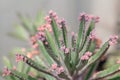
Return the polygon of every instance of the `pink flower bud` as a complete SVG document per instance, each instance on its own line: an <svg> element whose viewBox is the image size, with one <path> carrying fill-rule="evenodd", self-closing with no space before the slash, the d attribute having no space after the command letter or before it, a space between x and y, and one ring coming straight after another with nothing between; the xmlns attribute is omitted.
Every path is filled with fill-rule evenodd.
<svg viewBox="0 0 120 80"><path fill-rule="evenodd" d="M46 22L50 24L51 22L51 18L48 16L45 17Z"/></svg>
<svg viewBox="0 0 120 80"><path fill-rule="evenodd" d="M16 62L23 61L24 56L23 56L20 54L16 54Z"/></svg>
<svg viewBox="0 0 120 80"><path fill-rule="evenodd" d="M63 52L65 50L65 46L62 46L61 49Z"/></svg>
<svg viewBox="0 0 120 80"><path fill-rule="evenodd" d="M90 39L94 40L96 36L95 30L92 30L89 37Z"/></svg>
<svg viewBox="0 0 120 80"><path fill-rule="evenodd" d="M51 68L54 70L58 69L57 68L57 64L56 63L51 65L53 66Z"/></svg>
<svg viewBox="0 0 120 80"><path fill-rule="evenodd" d="M89 58L89 56L85 55L84 54L81 58L81 60L88 60Z"/></svg>
<svg viewBox="0 0 120 80"><path fill-rule="evenodd" d="M120 60L116 60L118 61L115 63L120 64Z"/></svg>
<svg viewBox="0 0 120 80"><path fill-rule="evenodd" d="M2 75L3 77L6 76L10 75L11 73L11 71L6 67L4 67Z"/></svg>
<svg viewBox="0 0 120 80"><path fill-rule="evenodd" d="M56 72L57 70L57 74L62 74L60 73L64 72L64 68L62 67L58 67L60 68L57 68Z"/></svg>
<svg viewBox="0 0 120 80"><path fill-rule="evenodd" d="M87 52L84 54L90 57L92 54L92 53L88 51L89 52Z"/></svg>
<svg viewBox="0 0 120 80"><path fill-rule="evenodd" d="M118 37L117 35L111 35L109 41L109 45L113 45L117 43Z"/></svg>
<svg viewBox="0 0 120 80"><path fill-rule="evenodd" d="M24 52L27 50L24 48L22 48L21 51Z"/></svg>
<svg viewBox="0 0 120 80"><path fill-rule="evenodd" d="M13 66L13 70L16 70L16 66Z"/></svg>
<svg viewBox="0 0 120 80"><path fill-rule="evenodd" d="M39 45L36 43L32 46L34 49L38 48Z"/></svg>
<svg viewBox="0 0 120 80"><path fill-rule="evenodd" d="M69 52L69 48L66 48L65 51L66 54L70 53Z"/></svg>
<svg viewBox="0 0 120 80"><path fill-rule="evenodd" d="M73 32L70 34L73 36L75 36L75 33Z"/></svg>
<svg viewBox="0 0 120 80"><path fill-rule="evenodd" d="M51 9L49 12L49 15L53 15L53 11Z"/></svg>

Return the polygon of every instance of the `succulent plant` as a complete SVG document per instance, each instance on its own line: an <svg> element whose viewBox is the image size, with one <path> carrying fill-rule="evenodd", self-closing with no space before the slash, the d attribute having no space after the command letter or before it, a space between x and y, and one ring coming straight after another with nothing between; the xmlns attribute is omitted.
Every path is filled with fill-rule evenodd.
<svg viewBox="0 0 120 80"><path fill-rule="evenodd" d="M50 11L48 16L45 17L45 23L39 26L40 25L35 25L36 26L35 28L33 24L31 29L27 28L32 25L29 25L25 24L25 29L32 33L32 34L29 35L28 39L30 38L31 43L32 45L32 49L33 51L26 55L26 53L30 50L27 50L23 49L16 54L16 61L18 64L17 68L12 66L8 59L8 67L5 67L2 73L2 77L3 75L6 80L100 80L107 79L112 80L113 78L112 76L116 75L120 70L120 65L119 63L108 68L102 71L96 72L96 68L100 60L105 54L111 45L116 44L118 39L118 36L114 35L110 36L109 40L105 42L102 46L100 46L101 42L101 41L97 36L96 38L95 28L95 24L99 22L99 17L91 15L85 13L81 13L79 19L80 22L79 27L78 33L71 32L71 39L69 39L66 22L63 18L59 19L55 12L51 11Z"/></svg>

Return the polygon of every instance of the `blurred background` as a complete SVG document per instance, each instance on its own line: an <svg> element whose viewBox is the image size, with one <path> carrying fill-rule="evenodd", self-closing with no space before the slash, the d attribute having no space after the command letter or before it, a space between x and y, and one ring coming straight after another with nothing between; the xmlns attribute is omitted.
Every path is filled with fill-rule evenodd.
<svg viewBox="0 0 120 80"><path fill-rule="evenodd" d="M3 68L2 57L2 56L6 55L15 47L25 47L29 45L25 42L22 42L8 36L8 32L9 32L13 31L14 27L13 28L14 23L18 23L19 25L19 19L17 15L17 13L21 13L23 15L28 15L34 20L35 17L38 12L39 11L43 11L46 15L48 11L52 9L53 11L57 12L57 13L60 17L64 17L67 22L69 30L73 30L76 32L78 28L79 23L78 18L80 12L84 12L95 15L100 16L100 21L96 26L97 34L103 41L103 42L107 40L108 39L110 34L118 34L120 31L120 0L0 0L0 68ZM110 48L112 49L108 51L116 50L116 48ZM118 44L117 49L119 49L119 45Z"/></svg>

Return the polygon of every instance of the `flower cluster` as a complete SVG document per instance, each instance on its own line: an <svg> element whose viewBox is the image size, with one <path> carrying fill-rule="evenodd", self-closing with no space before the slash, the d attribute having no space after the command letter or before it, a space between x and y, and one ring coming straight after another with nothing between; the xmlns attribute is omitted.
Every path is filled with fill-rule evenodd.
<svg viewBox="0 0 120 80"><path fill-rule="evenodd" d="M81 58L81 60L87 60L91 57L92 53L88 51L88 52L85 53Z"/></svg>
<svg viewBox="0 0 120 80"><path fill-rule="evenodd" d="M6 67L4 67L2 75L3 77L6 76L10 75L11 73L11 71Z"/></svg>
<svg viewBox="0 0 120 80"><path fill-rule="evenodd" d="M68 50L70 49L65 47L65 46L62 46L61 49L65 54L68 54L70 50Z"/></svg>
<svg viewBox="0 0 120 80"><path fill-rule="evenodd" d="M13 69L4 68L3 72L3 76L7 76L9 75L16 79L25 80L44 80L42 79L49 80L54 80L52 79L59 80L85 80L97 80L101 79L102 80L107 76L111 75L116 72L119 66L120 60L116 62L118 63L118 64L107 70L101 71L97 73L95 77L93 77L94 75L97 64L94 63L99 62L100 62L102 56L103 56L110 46L117 43L118 37L119 36L114 35L109 37L111 38L107 41L101 46L102 41L97 36L96 38L95 28L95 24L99 22L99 17L97 16L90 15L85 13L81 13L79 18L80 22L78 32L74 33L73 31L70 38L66 27L66 23L64 19L59 19L56 13L51 10L50 12L49 10L49 15L44 18L45 22L43 25L37 26L35 25L37 29L33 29L35 30L31 32L33 34L30 39L32 46L33 49L28 50L28 51L23 48L21 54L16 54L16 62L20 62L21 61L28 65L27 67L22 64L18 64L18 72L14 66ZM35 55L38 54L42 54L38 56ZM24 70L24 73L22 74L22 70ZM26 77L23 75L25 72L26 76ZM11 77L8 79L12 80ZM30 30L32 29L31 27ZM22 54L25 53L27 54ZM108 71L110 72L105 72ZM100 75L103 74L105 75Z"/></svg>
<svg viewBox="0 0 120 80"><path fill-rule="evenodd" d="M16 62L18 62L22 61L26 62L26 58L21 54L16 54Z"/></svg>
<svg viewBox="0 0 120 80"><path fill-rule="evenodd" d="M81 21L84 16L86 22L88 22L92 20L94 20L96 24L97 23L99 22L99 17L97 16L87 14L83 12L83 13L80 14L79 20Z"/></svg>
<svg viewBox="0 0 120 80"><path fill-rule="evenodd" d="M117 35L111 35L109 41L109 45L113 45L117 43L118 37Z"/></svg>
<svg viewBox="0 0 120 80"><path fill-rule="evenodd" d="M59 68L57 64L52 64L51 69L57 73L58 74L62 74L60 73L64 72L64 68L62 66L60 67Z"/></svg>
<svg viewBox="0 0 120 80"><path fill-rule="evenodd" d="M53 19L57 22L60 22L58 20L58 16L57 15L55 11L54 13L51 9L49 12L49 16L53 18L55 18Z"/></svg>
<svg viewBox="0 0 120 80"><path fill-rule="evenodd" d="M90 33L89 39L90 38L92 40L93 40L97 37L96 36L95 30L92 30Z"/></svg>
<svg viewBox="0 0 120 80"><path fill-rule="evenodd" d="M35 49L39 48L38 47L37 40L36 36L32 36L30 40L31 40L32 47Z"/></svg>

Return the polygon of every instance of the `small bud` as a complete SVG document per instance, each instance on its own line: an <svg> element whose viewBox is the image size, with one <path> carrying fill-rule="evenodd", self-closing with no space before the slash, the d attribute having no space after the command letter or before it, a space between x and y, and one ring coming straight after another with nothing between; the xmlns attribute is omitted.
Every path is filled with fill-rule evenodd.
<svg viewBox="0 0 120 80"><path fill-rule="evenodd" d="M38 48L39 45L36 43L32 46L34 49Z"/></svg>
<svg viewBox="0 0 120 80"><path fill-rule="evenodd" d="M85 55L84 54L81 58L81 60L88 60L89 58L89 56Z"/></svg>
<svg viewBox="0 0 120 80"><path fill-rule="evenodd" d="M11 74L11 71L6 67L4 67L2 75L3 77L7 76Z"/></svg>
<svg viewBox="0 0 120 80"><path fill-rule="evenodd" d="M32 58L33 56L33 54L29 52L28 51L27 56L28 58Z"/></svg>
<svg viewBox="0 0 120 80"><path fill-rule="evenodd" d="M13 70L16 70L16 66L13 66Z"/></svg>
<svg viewBox="0 0 120 80"><path fill-rule="evenodd" d="M120 60L117 60L116 63L119 64L120 64Z"/></svg>
<svg viewBox="0 0 120 80"><path fill-rule="evenodd" d="M94 40L96 37L95 29L94 31L93 29L90 33L89 38L92 40Z"/></svg>
<svg viewBox="0 0 120 80"><path fill-rule="evenodd" d="M24 52L27 50L24 48L22 48L21 51Z"/></svg>
<svg viewBox="0 0 120 80"><path fill-rule="evenodd" d="M69 52L69 48L65 48L65 53L68 54Z"/></svg>
<svg viewBox="0 0 120 80"><path fill-rule="evenodd" d="M53 66L51 68L54 70L58 69L57 68L57 64L56 63L51 65Z"/></svg>
<svg viewBox="0 0 120 80"><path fill-rule="evenodd" d="M92 54L92 53L88 51L89 52L87 52L84 54L90 57Z"/></svg>
<svg viewBox="0 0 120 80"><path fill-rule="evenodd" d="M64 68L62 67L58 67L60 68L57 68L56 72L57 70L57 74L62 74L60 73L64 72Z"/></svg>
<svg viewBox="0 0 120 80"><path fill-rule="evenodd" d="M16 62L23 61L23 57L24 58L21 54L16 54Z"/></svg>
<svg viewBox="0 0 120 80"><path fill-rule="evenodd" d="M111 35L109 41L109 45L113 45L117 43L118 37L117 35Z"/></svg>

